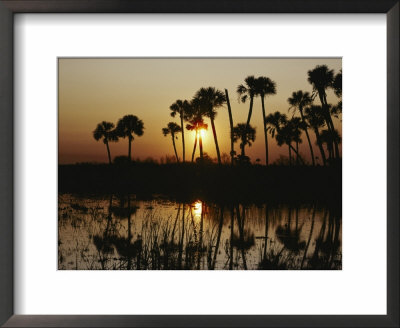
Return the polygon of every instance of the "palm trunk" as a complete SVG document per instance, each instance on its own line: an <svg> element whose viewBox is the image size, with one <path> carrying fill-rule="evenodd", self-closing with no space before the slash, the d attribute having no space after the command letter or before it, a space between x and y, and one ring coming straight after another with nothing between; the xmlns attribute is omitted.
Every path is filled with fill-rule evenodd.
<svg viewBox="0 0 400 328"><path fill-rule="evenodd" d="M301 161L304 166L305 164L305 163L303 159L296 149L290 144L289 143L289 148L294 151L294 152L298 157L300 161Z"/></svg>
<svg viewBox="0 0 400 328"><path fill-rule="evenodd" d="M305 132L309 146L311 155L312 163L313 166L315 166L315 162L313 150L312 146L308 132L308 130L306 127ZM303 114L303 112L302 108L299 108L300 114L301 114L301 118L304 124L306 124Z"/></svg>
<svg viewBox="0 0 400 328"><path fill-rule="evenodd" d="M328 108L328 104L326 99L326 95L325 93L324 98L326 108L326 112L328 117L329 123L331 126L333 142L332 142L335 148L335 158L339 159L340 158L338 144L337 140L334 138L333 138L335 130L334 124Z"/></svg>
<svg viewBox="0 0 400 328"><path fill-rule="evenodd" d="M132 138L130 135L128 138L128 148L129 146L128 151L128 156L130 162L131 160L131 144Z"/></svg>
<svg viewBox="0 0 400 328"><path fill-rule="evenodd" d="M305 249L303 257L301 264L300 269L302 269L305 261L308 249L310 244L313 231L315 218L316 207L314 204L314 207L312 217L312 221L309 236Z"/></svg>
<svg viewBox="0 0 400 328"><path fill-rule="evenodd" d="M326 158L324 150L322 144L320 140L320 136L319 133L318 128L314 128L314 130L316 137L318 146L320 150L321 156L323 161L323 165L326 166Z"/></svg>
<svg viewBox="0 0 400 328"><path fill-rule="evenodd" d="M230 257L229 266L229 270L233 270L233 240L234 222L234 208L232 205L231 210L231 219L230 236Z"/></svg>
<svg viewBox="0 0 400 328"><path fill-rule="evenodd" d="M131 230L131 224L130 207L130 195L128 194L128 230L128 247L130 246L132 237ZM128 251L128 256L127 269L130 270L132 266L132 260L130 251Z"/></svg>
<svg viewBox="0 0 400 328"><path fill-rule="evenodd" d="M267 245L268 237L269 219L268 207L266 204L265 212L266 220L265 225L265 229L264 246L263 258L265 261L267 254Z"/></svg>
<svg viewBox="0 0 400 328"><path fill-rule="evenodd" d="M252 96L250 97L250 101L248 117L246 124L246 130L247 132L248 128L250 125L251 115L252 117L253 104L254 96ZM245 145L242 146L245 147Z"/></svg>
<svg viewBox="0 0 400 328"><path fill-rule="evenodd" d="M209 119L211 120L212 129L215 143L217 156L218 160L218 164L220 165L221 163L221 159L219 147L217 137L216 130L213 118Z"/></svg>
<svg viewBox="0 0 400 328"><path fill-rule="evenodd" d="M333 137L334 133L334 127L333 122L330 115L326 98L326 94L321 94L323 93L318 92L323 111L327 125L328 129ZM336 140L332 140L331 143L334 144L337 158L339 154L338 146Z"/></svg>
<svg viewBox="0 0 400 328"><path fill-rule="evenodd" d="M215 249L213 257L212 266L212 270L214 270L219 247L222 232L223 222L223 211L224 209L222 205L220 211L221 211L220 216L220 220L218 230L217 240Z"/></svg>
<svg viewBox="0 0 400 328"><path fill-rule="evenodd" d="M245 144L243 140L242 141L240 145L241 149L241 153L242 159L244 159L245 153Z"/></svg>
<svg viewBox="0 0 400 328"><path fill-rule="evenodd" d="M297 140L296 142L296 153L297 151L296 156L296 165L299 165L299 144Z"/></svg>
<svg viewBox="0 0 400 328"><path fill-rule="evenodd" d="M110 151L109 146L109 144L107 140L105 142L107 150L108 157L109 163L110 164L112 164Z"/></svg>
<svg viewBox="0 0 400 328"><path fill-rule="evenodd" d="M248 117L246 125L248 127L250 124L250 122L252 114L253 106L253 102L254 96L252 96L250 97L250 101L249 110Z"/></svg>
<svg viewBox="0 0 400 328"><path fill-rule="evenodd" d="M182 153L183 157L183 162L185 162L185 146L184 131L183 120L183 116L181 112L180 116L181 120L181 127L182 139L183 155Z"/></svg>
<svg viewBox="0 0 400 328"><path fill-rule="evenodd" d="M196 149L197 144L198 132L196 128L195 133L195 139L194 146L192 154L192 160L191 158L192 163L194 161L194 157Z"/></svg>
<svg viewBox="0 0 400 328"><path fill-rule="evenodd" d="M266 126L266 115L265 110L264 97L262 94L261 98L262 106L263 122L263 126L265 141L265 149L266 163L267 167L269 163L268 157L269 159L268 146L268 142Z"/></svg>
<svg viewBox="0 0 400 328"><path fill-rule="evenodd" d="M244 270L247 270L247 266L244 247L244 227L245 213L245 209L243 206L242 219L240 217L239 204L237 207L237 217L239 233L240 243L240 247L242 255L242 259L244 268Z"/></svg>
<svg viewBox="0 0 400 328"><path fill-rule="evenodd" d="M229 90L225 89L225 92L227 104L229 116L230 126L230 131L231 149L231 153L230 151L231 159L231 163L233 166L234 162L234 150L233 131L233 121L231 108L229 98L228 91Z"/></svg>
<svg viewBox="0 0 400 328"><path fill-rule="evenodd" d="M175 138L173 133L171 133L171 134L173 145L174 150L177 162L178 163L179 163L179 159L177 154L175 142Z"/></svg>
<svg viewBox="0 0 400 328"><path fill-rule="evenodd" d="M200 155L201 163L203 160L203 146L201 132L199 136L199 141Z"/></svg>
<svg viewBox="0 0 400 328"><path fill-rule="evenodd" d="M289 159L289 166L291 166L291 146L292 145L288 144Z"/></svg>
<svg viewBox="0 0 400 328"><path fill-rule="evenodd" d="M185 204L183 204L182 224L181 236L180 236L178 252L178 268L181 269L182 267L183 246L184 235L185 229Z"/></svg>
<svg viewBox="0 0 400 328"><path fill-rule="evenodd" d="M200 270L201 266L201 255L202 251L203 235L203 217L204 213L203 202L201 202L201 213L200 220L199 237L198 252L197 265L197 269Z"/></svg>

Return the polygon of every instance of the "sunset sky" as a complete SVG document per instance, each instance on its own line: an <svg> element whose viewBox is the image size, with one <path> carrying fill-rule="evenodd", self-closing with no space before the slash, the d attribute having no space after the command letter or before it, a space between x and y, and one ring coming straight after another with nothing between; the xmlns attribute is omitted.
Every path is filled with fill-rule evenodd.
<svg viewBox="0 0 400 328"><path fill-rule="evenodd" d="M148 157L157 158L174 155L171 138L163 136L161 130L171 121L180 124L179 117L171 118L169 106L178 99L191 99L199 88L212 86L221 90L228 89L232 109L234 125L246 121L249 107L248 103L238 103L236 88L249 75L268 77L276 82L277 94L266 98L266 111L267 115L276 111L292 116L292 111L288 112L289 105L287 101L293 91L302 90L312 93L312 87L307 81L307 71L318 65L325 64L336 73L341 69L341 59L324 58L320 59L186 59L179 58L172 59L83 59L67 58L59 60L59 164L82 162L108 162L106 148L102 142L94 139L92 133L98 123L105 121L116 123L123 116L129 114L138 116L144 123L145 128L143 136L135 138L132 145L132 158L146 159ZM258 158L265 163L265 152L262 122L261 99L255 98L251 125L256 127L256 140L252 146L245 149L252 162ZM229 120L227 106L218 109L216 127L221 153L230 154ZM128 154L128 139L122 139L116 143L109 143L112 157ZM287 147L278 147L269 135L270 163L281 155L288 156ZM212 158L217 156L210 126L204 138L204 149ZM194 132L185 130L186 160L190 160L194 142ZM303 132L300 151L304 158L310 159L306 137ZM339 100L330 89L328 95L328 102L335 105ZM176 141L178 154L182 158L182 142L180 134ZM319 156L313 132L310 131L315 154ZM334 119L335 128L341 133L341 121ZM235 151L239 153L239 143L235 143ZM320 105L317 97L314 104Z"/></svg>

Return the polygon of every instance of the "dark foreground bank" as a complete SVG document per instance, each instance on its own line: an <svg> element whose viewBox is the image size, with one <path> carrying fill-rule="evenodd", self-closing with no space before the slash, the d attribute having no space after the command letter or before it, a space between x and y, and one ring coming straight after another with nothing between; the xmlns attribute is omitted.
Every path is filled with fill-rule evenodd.
<svg viewBox="0 0 400 328"><path fill-rule="evenodd" d="M342 177L341 166L336 167L286 166L271 166L267 167L259 165L243 166L218 165L174 164L133 163L122 165L92 164L59 165L58 177L59 185L59 192L78 193L133 193L143 198L149 197L154 194L162 194L181 200L201 199L225 202L237 201L244 202L285 201L320 201L327 202L340 206L342 194Z"/></svg>

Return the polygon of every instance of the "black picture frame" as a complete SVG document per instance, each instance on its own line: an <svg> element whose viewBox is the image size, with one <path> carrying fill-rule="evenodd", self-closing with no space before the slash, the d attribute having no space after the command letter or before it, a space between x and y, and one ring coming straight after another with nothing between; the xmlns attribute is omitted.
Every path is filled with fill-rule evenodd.
<svg viewBox="0 0 400 328"><path fill-rule="evenodd" d="M0 323L6 327L159 327L164 326L187 327L334 327L399 327L399 131L399 0L218 0L132 0L25 0L0 0L0 147L1 151L0 160ZM226 315L198 315L194 316L164 315L159 316L155 315L109 316L67 315L14 315L13 298L13 183L14 179L13 162L13 135L19 131L14 129L13 111L13 18L15 13L385 13L387 17L387 315L293 315L289 316L273 315L232 316Z"/></svg>

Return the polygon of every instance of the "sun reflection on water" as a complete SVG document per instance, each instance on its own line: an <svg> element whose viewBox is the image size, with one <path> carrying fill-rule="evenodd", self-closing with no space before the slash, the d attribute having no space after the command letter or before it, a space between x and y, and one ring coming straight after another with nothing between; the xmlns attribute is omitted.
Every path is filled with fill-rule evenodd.
<svg viewBox="0 0 400 328"><path fill-rule="evenodd" d="M201 201L197 201L193 203L192 208L193 216L196 221L199 220L200 220L202 212L202 203Z"/></svg>

